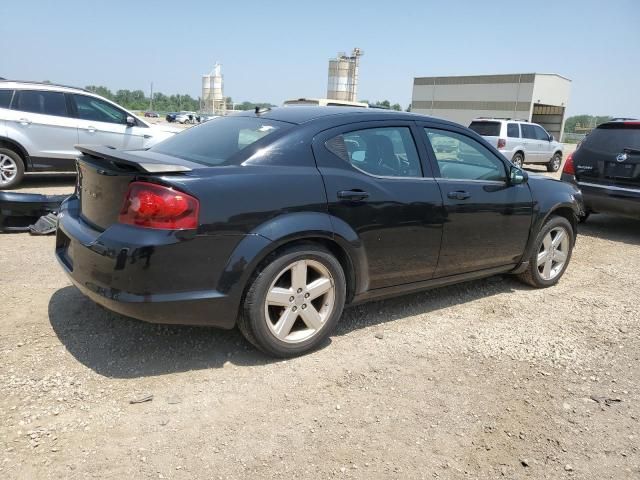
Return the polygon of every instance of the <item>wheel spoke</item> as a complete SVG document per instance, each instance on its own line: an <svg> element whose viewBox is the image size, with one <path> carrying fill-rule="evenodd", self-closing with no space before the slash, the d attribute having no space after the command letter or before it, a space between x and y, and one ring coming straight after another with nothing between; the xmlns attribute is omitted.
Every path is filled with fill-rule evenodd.
<svg viewBox="0 0 640 480"><path fill-rule="evenodd" d="M274 327L274 330L277 337L281 339L285 339L289 335L294 324L298 316L298 312L293 312L291 308L286 308L279 318L277 322Z"/></svg>
<svg viewBox="0 0 640 480"><path fill-rule="evenodd" d="M550 279L553 261L549 257L548 260L545 262L542 274L543 278L547 280Z"/></svg>
<svg viewBox="0 0 640 480"><path fill-rule="evenodd" d="M302 319L307 326L312 329L317 330L322 326L322 320L318 312L313 305L309 303L305 309L299 310Z"/></svg>
<svg viewBox="0 0 640 480"><path fill-rule="evenodd" d="M564 229L559 229L556 234L555 238L553 239L552 244L554 248L557 248L563 240L565 236L565 234Z"/></svg>
<svg viewBox="0 0 640 480"><path fill-rule="evenodd" d="M543 243L544 249L546 252L550 252L552 247L553 241L550 233L548 233L543 240Z"/></svg>
<svg viewBox="0 0 640 480"><path fill-rule="evenodd" d="M537 262L537 266L539 267L544 264L547 260L548 255L549 255L547 251L543 251L539 253L538 252Z"/></svg>
<svg viewBox="0 0 640 480"><path fill-rule="evenodd" d="M278 287L273 287L268 293L267 298L267 302L271 305L284 306L288 306L290 303L290 299L293 294L291 290Z"/></svg>
<svg viewBox="0 0 640 480"><path fill-rule="evenodd" d="M554 260L558 263L563 263L565 262L567 257L566 253L561 250L556 250L554 253Z"/></svg>
<svg viewBox="0 0 640 480"><path fill-rule="evenodd" d="M327 278L319 278L307 286L307 290L309 294L309 300L313 300L319 297L329 291L332 287L331 281Z"/></svg>
<svg viewBox="0 0 640 480"><path fill-rule="evenodd" d="M300 260L293 264L291 268L291 273L292 287L294 290L303 289L306 287L307 275L307 262L304 260Z"/></svg>

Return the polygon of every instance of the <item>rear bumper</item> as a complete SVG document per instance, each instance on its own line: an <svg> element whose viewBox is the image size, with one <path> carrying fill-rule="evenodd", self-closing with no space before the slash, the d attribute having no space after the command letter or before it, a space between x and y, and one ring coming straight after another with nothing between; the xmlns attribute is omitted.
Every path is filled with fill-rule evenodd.
<svg viewBox="0 0 640 480"><path fill-rule="evenodd" d="M596 212L608 213L632 217L636 218L640 218L640 187L636 188L627 186L599 184L594 182L586 181L577 181L573 175L562 174L562 180L576 184L582 192L586 210Z"/></svg>
<svg viewBox="0 0 640 480"><path fill-rule="evenodd" d="M56 257L74 285L85 295L95 302L115 312L152 323L203 325L229 329L235 325L240 301L238 294L218 291L217 286L219 277L238 238L231 236L199 236L182 232L143 229L117 224L102 232L96 231L78 216L78 198L72 197L62 204L56 240Z"/></svg>

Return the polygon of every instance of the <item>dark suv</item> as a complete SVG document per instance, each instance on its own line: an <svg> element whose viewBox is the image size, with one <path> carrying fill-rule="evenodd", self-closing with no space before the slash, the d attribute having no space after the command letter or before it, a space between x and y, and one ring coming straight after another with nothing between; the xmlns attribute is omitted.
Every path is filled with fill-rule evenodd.
<svg viewBox="0 0 640 480"><path fill-rule="evenodd" d="M473 131L453 123L414 114L359 108L300 107L242 113L205 122L145 151L120 151L104 147L81 147L77 192L62 204L56 246L57 258L76 286L91 299L115 311L150 322L193 324L232 328L237 324L249 341L271 355L290 356L305 352L323 343L341 317L344 305L504 273L513 273L534 287L554 286L567 268L576 236L577 217L582 213L578 188L545 176L528 176ZM433 144L453 147L435 150Z"/></svg>
<svg viewBox="0 0 640 480"><path fill-rule="evenodd" d="M582 190L586 211L584 219L591 213L603 212L640 218L640 121L636 120L621 119L608 122L600 125L589 134L574 153L567 158L562 175L562 180L575 184Z"/></svg>

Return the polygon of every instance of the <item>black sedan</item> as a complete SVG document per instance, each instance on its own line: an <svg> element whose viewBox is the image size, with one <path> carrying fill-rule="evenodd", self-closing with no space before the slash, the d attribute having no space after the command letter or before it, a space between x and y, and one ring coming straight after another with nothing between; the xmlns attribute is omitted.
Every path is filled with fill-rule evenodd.
<svg viewBox="0 0 640 480"><path fill-rule="evenodd" d="M583 193L586 213L583 221L592 213L607 213L640 219L640 120L621 119L610 121L600 125L590 133L573 154L567 157L561 179L577 185Z"/></svg>
<svg viewBox="0 0 640 480"><path fill-rule="evenodd" d="M345 305L505 273L513 273L534 287L554 286L567 268L576 237L577 218L583 213L578 188L547 177L531 176L511 164L477 134L457 124L409 113L341 107L298 107L249 112L211 120L144 151L120 151L105 147L80 147L78 191L62 204L55 254L73 282L86 296L114 311L150 322L208 325L223 328L238 326L250 342L273 356L291 356L307 352L325 341L339 320ZM455 143L454 149L437 152L432 144Z"/></svg>

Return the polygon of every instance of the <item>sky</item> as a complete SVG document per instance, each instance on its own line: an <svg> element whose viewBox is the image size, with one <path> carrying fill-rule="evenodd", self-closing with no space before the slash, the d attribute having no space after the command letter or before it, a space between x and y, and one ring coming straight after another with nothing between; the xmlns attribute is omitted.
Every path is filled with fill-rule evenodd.
<svg viewBox="0 0 640 480"><path fill-rule="evenodd" d="M45 80L78 86L103 85L111 89L149 90L152 80L155 92L201 95L201 75L211 71L216 60L222 64L225 94L237 101L266 101L278 104L289 98L326 96L328 58L357 46L364 50L360 72L359 98L371 101L388 99L405 107L411 102L413 77L505 73L558 73L573 80L568 114L590 114L640 117L640 0L491 1L319 0L152 1L22 0L0 2L0 77L26 80Z"/></svg>

